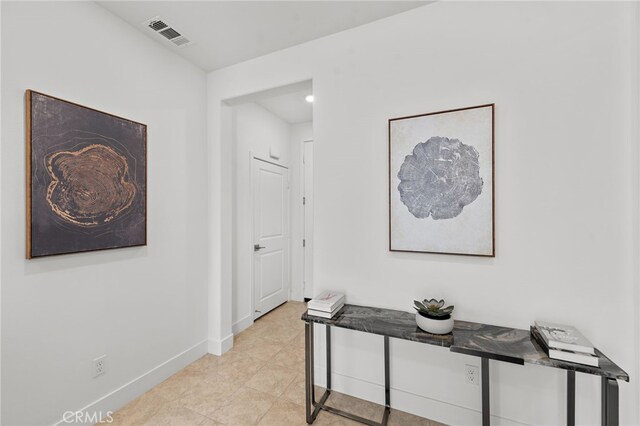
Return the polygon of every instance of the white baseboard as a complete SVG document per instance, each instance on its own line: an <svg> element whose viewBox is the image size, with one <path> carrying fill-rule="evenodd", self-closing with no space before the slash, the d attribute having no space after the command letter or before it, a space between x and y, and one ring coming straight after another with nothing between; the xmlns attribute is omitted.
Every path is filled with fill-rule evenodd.
<svg viewBox="0 0 640 426"><path fill-rule="evenodd" d="M208 339L208 352L214 355L220 356L231 349L233 346L233 340L234 334L230 334L221 340Z"/></svg>
<svg viewBox="0 0 640 426"><path fill-rule="evenodd" d="M234 335L238 334L249 327L254 323L252 316L253 315L247 315L247 316L238 321L232 325L232 331Z"/></svg>
<svg viewBox="0 0 640 426"><path fill-rule="evenodd" d="M152 369L77 411L91 415L95 413L102 413L102 419L105 420L108 412L114 412L168 378L207 353L207 340L204 340ZM71 422L60 419L54 426L71 424L75 425L90 425L95 422Z"/></svg>
<svg viewBox="0 0 640 426"><path fill-rule="evenodd" d="M390 392L391 408L447 424L472 425L481 423L481 412L471 408L456 405L392 387ZM332 373L332 388L336 391L379 404L384 405L384 388L382 384L373 383L339 373ZM501 426L520 426L524 423L491 414L491 424ZM321 366L315 365L316 384L320 386L326 386L326 369Z"/></svg>

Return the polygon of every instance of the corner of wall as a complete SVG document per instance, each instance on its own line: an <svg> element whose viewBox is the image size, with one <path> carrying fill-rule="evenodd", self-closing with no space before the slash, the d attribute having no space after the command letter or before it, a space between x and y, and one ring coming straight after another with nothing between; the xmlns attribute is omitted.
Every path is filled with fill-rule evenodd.
<svg viewBox="0 0 640 426"><path fill-rule="evenodd" d="M208 339L208 353L218 356L222 355L228 351L233 347L233 341L234 335L230 334L220 340Z"/></svg>
<svg viewBox="0 0 640 426"><path fill-rule="evenodd" d="M632 258L635 263L633 273L635 320L635 363L634 367L636 371L635 390L635 421L640 425L640 259L640 133L640 123L637 119L640 115L640 3L634 2L635 12L633 20L633 39L631 45L631 51L633 66L631 77L633 87L632 94L631 120L632 164L633 182L632 186L633 208L633 249Z"/></svg>
<svg viewBox="0 0 640 426"><path fill-rule="evenodd" d="M1 357L2 349L2 338L1 334L2 326L1 320L2 316L1 308L2 304L1 298L2 292L2 244L0 244L0 384L2 381L2 361ZM2 225L1 227L2 219L2 197L0 197L0 243L2 240ZM2 33L2 2L0 2L0 36ZM1 134L2 124L2 104L0 101L0 134ZM2 99L2 89L1 85L2 77L1 65L0 68L0 100ZM2 400L1 389L0 392L0 419L2 419ZM2 152L2 146L0 143L0 162L1 164ZM2 188L2 183L1 172L0 175L0 188ZM1 51L1 45L0 48Z"/></svg>

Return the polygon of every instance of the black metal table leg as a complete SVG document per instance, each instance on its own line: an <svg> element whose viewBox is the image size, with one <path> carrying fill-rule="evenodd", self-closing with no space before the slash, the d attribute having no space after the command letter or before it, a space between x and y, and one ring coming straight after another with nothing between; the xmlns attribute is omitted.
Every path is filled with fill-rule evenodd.
<svg viewBox="0 0 640 426"><path fill-rule="evenodd" d="M329 392L332 388L331 383L331 327L328 325L326 325L326 388Z"/></svg>
<svg viewBox="0 0 640 426"><path fill-rule="evenodd" d="M311 425L315 419L313 417L313 408L315 401L313 393L314 387L313 354L314 347L313 340L313 323L305 322L305 404L306 422Z"/></svg>
<svg viewBox="0 0 640 426"><path fill-rule="evenodd" d="M384 335L384 364L385 386L385 408L382 421L381 422L382 425L386 425L390 414L390 369L389 346L389 337Z"/></svg>
<svg viewBox="0 0 640 426"><path fill-rule="evenodd" d="M571 370L567 370L567 426L575 426L575 371Z"/></svg>
<svg viewBox="0 0 640 426"><path fill-rule="evenodd" d="M618 388L617 380L604 377L602 377L601 382L602 383L601 390L601 400L602 426L618 426L619 422L619 411Z"/></svg>
<svg viewBox="0 0 640 426"><path fill-rule="evenodd" d="M482 395L482 426L490 426L490 397L489 374L489 358L481 358L481 373Z"/></svg>
<svg viewBox="0 0 640 426"><path fill-rule="evenodd" d="M321 410L325 410L331 413L345 417L360 423L372 426L386 426L390 412L390 390L389 345L389 337L384 335L384 361L385 383L385 409L382 421L378 423L372 420L367 419L327 405L326 402L331 392L331 335L330 326L326 324L326 346L327 388L320 400L316 402L315 397L314 368L314 331L312 322L305 322L305 385L306 407L306 420L307 424L312 424L316 419Z"/></svg>

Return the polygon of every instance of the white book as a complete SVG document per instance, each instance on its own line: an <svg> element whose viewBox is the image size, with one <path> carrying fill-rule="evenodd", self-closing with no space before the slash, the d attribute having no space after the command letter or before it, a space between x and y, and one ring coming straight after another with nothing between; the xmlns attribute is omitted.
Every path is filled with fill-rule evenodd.
<svg viewBox="0 0 640 426"><path fill-rule="evenodd" d="M581 364L597 367L599 366L599 357L595 355L565 350L557 349L549 349L548 354L549 358Z"/></svg>
<svg viewBox="0 0 640 426"><path fill-rule="evenodd" d="M307 305L308 309L326 312L332 312L340 303L344 304L345 295L342 293L331 291L325 291L308 302Z"/></svg>
<svg viewBox="0 0 640 426"><path fill-rule="evenodd" d="M554 359L564 361L587 365L595 367L599 367L599 358L597 355L593 355L586 353L572 351L566 350L549 348L546 344L538 328L536 327L531 327L531 332L533 336L547 354L550 359Z"/></svg>
<svg viewBox="0 0 640 426"><path fill-rule="evenodd" d="M595 348L575 327L540 321L534 321L536 326L549 349L559 349L588 354L595 355Z"/></svg>
<svg viewBox="0 0 640 426"><path fill-rule="evenodd" d="M331 318L337 314L344 305L344 303L342 303L336 307L332 312L326 312L312 309L308 309L307 311L308 315L316 316L324 318Z"/></svg>

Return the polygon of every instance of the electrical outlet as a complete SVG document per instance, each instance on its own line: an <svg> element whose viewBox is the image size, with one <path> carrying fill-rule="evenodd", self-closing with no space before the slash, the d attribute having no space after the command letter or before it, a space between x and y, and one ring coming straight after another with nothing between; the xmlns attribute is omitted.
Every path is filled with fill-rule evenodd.
<svg viewBox="0 0 640 426"><path fill-rule="evenodd" d="M106 373L106 355L103 355L93 360L93 376L94 378L102 375Z"/></svg>
<svg viewBox="0 0 640 426"><path fill-rule="evenodd" d="M465 365L465 373L466 383L478 386L480 381L479 371L479 367L477 366L469 365Z"/></svg>

